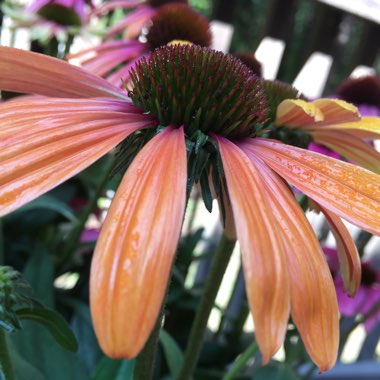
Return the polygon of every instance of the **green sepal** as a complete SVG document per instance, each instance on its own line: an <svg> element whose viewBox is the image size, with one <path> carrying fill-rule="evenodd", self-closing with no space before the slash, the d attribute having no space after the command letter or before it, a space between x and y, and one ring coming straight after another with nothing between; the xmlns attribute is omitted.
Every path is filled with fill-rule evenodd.
<svg viewBox="0 0 380 380"><path fill-rule="evenodd" d="M213 200L210 187L209 185L209 181L207 172L204 172L200 179L201 190L202 198L204 202L206 208L210 213L212 212Z"/></svg>

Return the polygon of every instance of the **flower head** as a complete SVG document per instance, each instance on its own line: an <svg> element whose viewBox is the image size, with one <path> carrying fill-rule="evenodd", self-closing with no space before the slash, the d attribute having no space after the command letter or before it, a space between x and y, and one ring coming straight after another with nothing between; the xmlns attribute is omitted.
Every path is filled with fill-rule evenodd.
<svg viewBox="0 0 380 380"><path fill-rule="evenodd" d="M4 12L9 12L9 16L13 18L18 26L31 28L32 35L32 39L38 39L44 43L54 36L61 41L65 39L68 33L74 32L78 27L82 26L86 23L88 13L86 8L93 6L91 0L34 0L25 9L11 8L6 7Z"/></svg>
<svg viewBox="0 0 380 380"><path fill-rule="evenodd" d="M92 3L88 0L34 0L30 5L27 10L36 14L46 20L51 21L59 25L66 26L79 26L84 22L86 18L86 14L85 7L86 3Z"/></svg>
<svg viewBox="0 0 380 380"><path fill-rule="evenodd" d="M229 203L241 248L249 303L255 324L257 340L266 363L283 342L290 312L311 357L322 371L332 367L336 359L339 333L337 301L331 275L317 238L287 183L294 185L315 201L329 216L342 252L342 269L347 279L347 289L353 293L357 287L358 270L352 240L339 217L343 218L373 233L380 234L380 177L364 169L270 139L265 138L268 112L266 97L260 81L237 58L194 45L176 45L157 49L150 57L139 62L132 74L133 89L129 98L124 91L101 79L63 62L34 54L0 47L0 88L65 98L28 98L1 104L0 153L0 214L6 214L78 172L121 142L128 144L127 136L148 141L134 158L126 172L110 208L96 247L91 270L91 309L96 333L104 352L113 357L133 357L142 349L153 327L165 293L184 214L186 194L194 182L200 182L206 204L211 196L209 177L217 195Z"/></svg>

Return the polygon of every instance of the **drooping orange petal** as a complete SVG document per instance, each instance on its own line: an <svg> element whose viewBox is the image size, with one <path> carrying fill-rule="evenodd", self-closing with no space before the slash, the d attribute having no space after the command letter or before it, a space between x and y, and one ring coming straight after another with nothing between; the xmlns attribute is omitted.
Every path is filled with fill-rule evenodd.
<svg viewBox="0 0 380 380"><path fill-rule="evenodd" d="M324 117L323 124L337 123L345 122L360 121L360 115L358 109L353 105L344 101L339 99L322 98L316 100L312 102L323 114Z"/></svg>
<svg viewBox="0 0 380 380"><path fill-rule="evenodd" d="M0 109L0 215L4 215L32 200L83 170L109 151L134 131L152 125L151 119L145 115L122 113L122 118L119 112L98 113L91 111L83 111L79 115L74 112L65 112L56 117L52 105L52 99L49 99L51 111L37 113L38 117L32 117L28 120L28 113L14 112L1 113L2 105ZM56 98L56 108L58 113L62 106ZM81 110L81 104L77 104L77 110Z"/></svg>
<svg viewBox="0 0 380 380"><path fill-rule="evenodd" d="M287 99L280 103L276 111L276 115L275 124L279 126L285 125L291 127L300 127L318 122L324 119L322 112L314 104L298 99Z"/></svg>
<svg viewBox="0 0 380 380"><path fill-rule="evenodd" d="M330 149L337 152L347 159L356 163L363 167L380 175L380 153L369 144L345 131L329 130L323 130L321 131L316 131L311 133L315 142L326 146Z"/></svg>
<svg viewBox="0 0 380 380"><path fill-rule="evenodd" d="M257 341L263 354L263 361L267 362L270 358L279 348L283 342L286 330L289 313L289 304L288 274L285 264L285 253L280 234L276 225L271 206L266 197L262 181L256 169L242 150L229 141L221 137L216 137L221 155L233 212L237 234L241 247L243 264L248 298L255 325L255 333Z"/></svg>
<svg viewBox="0 0 380 380"><path fill-rule="evenodd" d="M143 347L156 321L164 297L173 260L180 233L185 207L187 172L187 160L183 128L175 129L167 128L148 143L135 158L125 175L118 189L101 232L95 251L91 269L90 290L90 306L96 334L102 348L107 355L114 358L130 358L136 356Z"/></svg>
<svg viewBox="0 0 380 380"><path fill-rule="evenodd" d="M249 144L249 148L255 154L262 158L271 168L299 189L324 207L354 224L376 235L380 235L380 176L357 166L327 157L323 155L270 140L256 138Z"/></svg>
<svg viewBox="0 0 380 380"><path fill-rule="evenodd" d="M277 222L279 231L281 231L287 256L287 266L290 274L291 308L292 317L301 335L309 355L322 372L331 368L336 361L339 339L339 314L334 285L328 265L317 238L304 213L284 181L258 158L249 151L245 150L251 161L256 167L262 178L264 188Z"/></svg>
<svg viewBox="0 0 380 380"><path fill-rule="evenodd" d="M13 48L5 47L0 47L0 89L17 92L35 94L56 97L72 97L76 98L89 97L110 97L127 98L127 94L122 90L114 86L103 79L61 60L55 58L40 54Z"/></svg>
<svg viewBox="0 0 380 380"><path fill-rule="evenodd" d="M325 208L317 205L325 216L330 226L336 241L338 256L339 257L340 269L344 283L344 290L352 297L356 294L361 282L361 264L360 257L354 242L348 230L340 218Z"/></svg>

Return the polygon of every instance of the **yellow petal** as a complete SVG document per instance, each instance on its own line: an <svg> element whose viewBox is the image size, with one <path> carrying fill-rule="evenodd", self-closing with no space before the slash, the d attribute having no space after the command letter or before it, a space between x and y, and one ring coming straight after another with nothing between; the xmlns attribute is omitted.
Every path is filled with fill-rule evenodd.
<svg viewBox="0 0 380 380"><path fill-rule="evenodd" d="M145 115L141 115L116 112L93 112L97 105L102 109L101 100L81 100L76 106L70 105L71 113L67 110L62 112L63 106L60 99L38 99L34 100L30 98L20 102L14 101L0 105L0 215L4 215L32 200L78 173L111 150L131 133L150 124ZM40 111L37 106L42 100L49 104L48 110ZM111 108L112 104L106 104Z"/></svg>
<svg viewBox="0 0 380 380"><path fill-rule="evenodd" d="M263 180L265 192L268 197L280 232L281 230L287 257L287 266L290 274L291 308L292 318L298 329L309 355L322 372L332 368L336 360L339 340L339 315L334 284L324 255L317 238L304 213L288 187L283 180L249 150L245 150L248 156L259 172Z"/></svg>
<svg viewBox="0 0 380 380"><path fill-rule="evenodd" d="M356 294L361 282L361 267L360 256L349 232L339 217L319 205L318 206L325 216L330 226L336 241L341 273L343 278L345 291L352 297Z"/></svg>
<svg viewBox="0 0 380 380"><path fill-rule="evenodd" d="M275 171L311 198L329 210L356 225L376 235L380 235L380 176L359 167L312 152L270 140L255 138L250 145L250 149L261 158Z"/></svg>
<svg viewBox="0 0 380 380"><path fill-rule="evenodd" d="M380 117L362 117L359 121L355 121L351 122L336 124L323 125L322 128L324 129L328 129L347 130L351 133L363 138L380 139Z"/></svg>
<svg viewBox="0 0 380 380"><path fill-rule="evenodd" d="M167 128L148 143L135 158L125 175L118 189L101 232L95 251L91 269L90 288L90 302L95 331L103 351L109 356L115 358L130 358L136 356L143 347L156 321L164 297L173 260L181 229L185 207L187 172L187 160L183 128L177 129Z"/></svg>
<svg viewBox="0 0 380 380"><path fill-rule="evenodd" d="M369 144L356 136L350 134L345 131L329 130L324 130L320 131L311 132L315 142L326 146L330 149L338 153L347 159L356 163L363 167L380 175L380 153Z"/></svg>
<svg viewBox="0 0 380 380"><path fill-rule="evenodd" d="M323 124L325 124L357 121L360 120L360 115L358 109L353 105L342 100L336 99L322 98L314 101L311 103L318 107L321 112L322 112L324 117Z"/></svg>
<svg viewBox="0 0 380 380"><path fill-rule="evenodd" d="M285 125L291 127L301 127L305 125L313 124L316 122L322 121L324 117L321 111L314 104L301 100L287 99L280 103L277 108L276 115L275 124L279 126Z"/></svg>
<svg viewBox="0 0 380 380"><path fill-rule="evenodd" d="M236 232L241 246L243 265L249 304L254 319L256 339L263 354L263 359L266 363L279 348L283 342L287 326L289 311L288 273L285 264L285 254L280 235L276 225L271 206L268 202L260 176L243 151L229 141L221 137L216 137L220 150L236 227Z"/></svg>
<svg viewBox="0 0 380 380"><path fill-rule="evenodd" d="M44 55L18 49L0 46L0 89L17 92L35 94L56 97L72 97L76 98L89 97L112 97L127 98L127 94L122 90L114 86L103 79L58 59Z"/></svg>

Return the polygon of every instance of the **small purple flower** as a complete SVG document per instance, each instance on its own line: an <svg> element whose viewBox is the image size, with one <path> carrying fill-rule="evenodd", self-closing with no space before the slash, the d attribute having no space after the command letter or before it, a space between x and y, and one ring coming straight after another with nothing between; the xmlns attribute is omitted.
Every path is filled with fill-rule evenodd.
<svg viewBox="0 0 380 380"><path fill-rule="evenodd" d="M340 313L346 316L355 316L359 314L364 316L368 313L371 314L369 318L365 320L364 325L367 332L370 332L380 320L380 305L378 305L377 309L372 310L380 301L380 271L376 269L371 261L362 262L362 275L361 284L354 298L350 298L344 291L343 279L338 274L339 266L337 253L335 249L324 247L323 250L327 257L330 268L332 272L336 289Z"/></svg>

